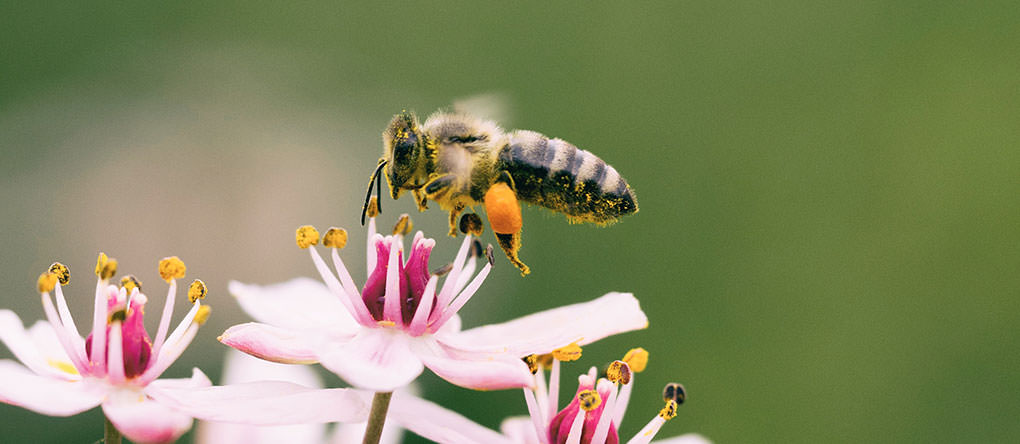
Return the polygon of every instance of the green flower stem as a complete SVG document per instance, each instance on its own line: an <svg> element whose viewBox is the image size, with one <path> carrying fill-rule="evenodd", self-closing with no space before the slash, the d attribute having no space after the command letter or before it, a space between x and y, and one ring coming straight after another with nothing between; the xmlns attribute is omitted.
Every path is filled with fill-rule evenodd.
<svg viewBox="0 0 1020 444"><path fill-rule="evenodd" d="M104 444L121 444L122 440L121 434L114 426L108 418L104 414L104 419L105 423L104 428Z"/></svg>
<svg viewBox="0 0 1020 444"><path fill-rule="evenodd" d="M378 444L382 433L388 409L393 392L379 392L374 395L372 402L366 430L362 444Z"/></svg>

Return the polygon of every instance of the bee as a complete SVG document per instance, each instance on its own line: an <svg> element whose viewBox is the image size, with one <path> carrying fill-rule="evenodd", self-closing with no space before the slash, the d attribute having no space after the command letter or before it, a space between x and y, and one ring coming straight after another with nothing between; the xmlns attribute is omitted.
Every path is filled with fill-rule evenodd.
<svg viewBox="0 0 1020 444"><path fill-rule="evenodd" d="M381 177L385 177L392 199L398 199L409 190L419 211L425 211L429 200L436 202L440 208L449 212L450 236L456 236L458 216L467 208L483 204L490 225L507 257L525 275L531 271L519 258L522 222L519 200L564 214L571 223L592 223L604 226L614 223L622 216L638 211L636 195L626 181L615 169L593 154L558 138L550 138L535 131L519 130L505 132L494 122L466 114L439 112L432 114L422 125L414 113L404 111L394 116L383 134L384 153L370 179L362 215L362 224L375 185L377 197L381 198Z"/></svg>

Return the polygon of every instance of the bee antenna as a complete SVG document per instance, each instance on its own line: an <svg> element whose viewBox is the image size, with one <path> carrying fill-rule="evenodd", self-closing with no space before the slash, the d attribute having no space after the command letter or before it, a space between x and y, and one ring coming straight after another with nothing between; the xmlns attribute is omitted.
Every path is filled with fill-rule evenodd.
<svg viewBox="0 0 1020 444"><path fill-rule="evenodd" d="M372 174L367 188L365 200L361 216L361 223L363 227L365 224L365 218L370 202L373 185L376 185L377 203L377 207L381 213L381 174L384 167L388 162L382 158L378 163L377 167Z"/></svg>

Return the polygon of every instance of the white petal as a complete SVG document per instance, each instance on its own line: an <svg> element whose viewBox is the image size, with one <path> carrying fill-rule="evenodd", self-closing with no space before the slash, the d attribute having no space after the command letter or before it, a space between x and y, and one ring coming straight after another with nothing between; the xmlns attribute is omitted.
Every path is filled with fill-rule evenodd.
<svg viewBox="0 0 1020 444"><path fill-rule="evenodd" d="M354 444L362 442L366 429L367 423L364 422L360 423L349 423L351 424L338 423L328 443L331 444ZM403 441L404 429L394 421L387 421L384 426L380 439L380 444L397 444Z"/></svg>
<svg viewBox="0 0 1020 444"><path fill-rule="evenodd" d="M148 385L144 390L157 390L167 388L198 388L211 386L212 384L208 377L198 368L192 368L192 377L188 378L167 378L155 380Z"/></svg>
<svg viewBox="0 0 1020 444"><path fill-rule="evenodd" d="M375 391L390 391L407 385L420 375L424 367L420 358L413 353L409 345L410 338L400 330L381 328L364 328L360 334L345 344L337 343L332 346L323 348L318 357L322 365L355 387Z"/></svg>
<svg viewBox="0 0 1020 444"><path fill-rule="evenodd" d="M327 426L323 424L301 424L285 426L258 426L220 422L200 421L196 433L196 443L201 444L276 444L280 443L295 444L323 444ZM349 441L350 444L356 441Z"/></svg>
<svg viewBox="0 0 1020 444"><path fill-rule="evenodd" d="M103 388L88 381L70 381L37 375L21 365L11 360L0 360L0 401L25 408L38 413L53 416L70 416L91 409L99 404L103 396Z"/></svg>
<svg viewBox="0 0 1020 444"><path fill-rule="evenodd" d="M229 346L262 359L276 362L292 364L310 364L318 361L314 348L320 339L310 336L307 332L257 323L246 323L231 327L219 337L219 341Z"/></svg>
<svg viewBox="0 0 1020 444"><path fill-rule="evenodd" d="M12 310L0 310L0 339L21 362L35 373L70 380L80 379L76 371L72 373L63 371L50 363L65 363L70 366L65 369L74 369L73 365L60 344L50 324L44 321L38 321L31 330L26 331L19 317Z"/></svg>
<svg viewBox="0 0 1020 444"><path fill-rule="evenodd" d="M450 444L474 444L481 443L504 444L513 444L511 441L497 432L480 425L461 415L430 402L398 391L392 398L388 418L398 423L409 430L432 441Z"/></svg>
<svg viewBox="0 0 1020 444"><path fill-rule="evenodd" d="M291 382L311 388L323 388L323 383L316 373L309 365L282 364L263 360L235 350L229 350L228 353L222 381L223 385L268 380Z"/></svg>
<svg viewBox="0 0 1020 444"><path fill-rule="evenodd" d="M526 416L506 418L501 424L500 427L502 434L515 443L520 444L538 444L541 442L536 435L536 431L531 418Z"/></svg>
<svg viewBox="0 0 1020 444"><path fill-rule="evenodd" d="M507 355L497 356L485 356L477 354L467 354L446 348L434 342L421 341L415 344L415 351L426 366L436 374L449 382L462 387L479 390L494 390L511 388L530 387L534 382L534 378L523 361L515 357Z"/></svg>
<svg viewBox="0 0 1020 444"><path fill-rule="evenodd" d="M264 286L245 284L235 281L229 282L229 291L237 299L243 310L257 321L271 325L296 329L313 330L343 334L351 334L358 325L348 311L326 285L318 280L302 277L281 283Z"/></svg>
<svg viewBox="0 0 1020 444"><path fill-rule="evenodd" d="M261 381L231 385L197 388L162 388L148 390L151 397L197 418L205 420L258 425L282 425L314 423L364 421L368 414L368 406L356 391L349 389L314 389L283 381Z"/></svg>
<svg viewBox="0 0 1020 444"><path fill-rule="evenodd" d="M444 342L466 350L497 352L506 352L516 356L547 353L576 341L581 346L617 333L646 328L649 322L632 294L613 292L589 302L575 304L544 311L503 323L484 326L463 331L458 334L444 337Z"/></svg>
<svg viewBox="0 0 1020 444"><path fill-rule="evenodd" d="M692 433L654 441L652 444L711 444L711 441L699 434Z"/></svg>
<svg viewBox="0 0 1020 444"><path fill-rule="evenodd" d="M103 405L103 411L114 426L129 440L140 443L169 443L174 441L184 433L190 429L193 421L192 417L147 397L142 391L135 388L122 388L110 393Z"/></svg>

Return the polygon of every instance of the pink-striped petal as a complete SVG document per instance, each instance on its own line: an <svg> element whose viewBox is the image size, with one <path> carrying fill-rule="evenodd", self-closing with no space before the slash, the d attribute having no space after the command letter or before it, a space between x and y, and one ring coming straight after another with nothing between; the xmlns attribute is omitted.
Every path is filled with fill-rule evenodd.
<svg viewBox="0 0 1020 444"><path fill-rule="evenodd" d="M348 342L323 348L322 353L318 357L322 365L355 387L375 391L390 391L408 385L423 371L422 361L412 351L410 346L411 338L399 330L383 328L364 329L354 338Z"/></svg>
<svg viewBox="0 0 1020 444"><path fill-rule="evenodd" d="M217 339L224 344L259 358L274 362L293 364L310 364L318 362L314 348L314 344L319 341L310 333L258 323L246 323L230 327Z"/></svg>
<svg viewBox="0 0 1020 444"><path fill-rule="evenodd" d="M193 421L192 417L148 397L137 388L126 387L112 390L103 404L103 410L106 416L125 437L134 442L152 444L173 442L184 433L190 429Z"/></svg>
<svg viewBox="0 0 1020 444"><path fill-rule="evenodd" d="M369 408L359 393L350 389L315 389L283 381L261 381L221 386L194 388L162 388L150 390L149 394L153 399L203 420L256 425L281 425L333 422L366 421Z"/></svg>
<svg viewBox="0 0 1020 444"><path fill-rule="evenodd" d="M415 433L432 441L450 444L475 444L480 443L503 444L514 444L510 440L495 431L480 425L461 415L430 402L398 391L392 398L388 414L388 418Z"/></svg>
<svg viewBox="0 0 1020 444"><path fill-rule="evenodd" d="M319 280L302 277L284 282L265 286L246 284L235 281L229 282L229 291L238 301L244 311L259 322L280 327L336 332L340 334L352 334L358 325L354 319L338 298L347 295L336 295Z"/></svg>
<svg viewBox="0 0 1020 444"><path fill-rule="evenodd" d="M523 361L511 356L491 356L458 352L434 342L430 344L427 339L416 344L415 350L425 366L442 378L458 386L479 390L493 390L533 386L534 378Z"/></svg>
<svg viewBox="0 0 1020 444"><path fill-rule="evenodd" d="M53 416L70 416L90 409L100 404L103 396L103 388L88 381L70 381L38 375L21 365L11 360L0 360L0 401L25 408L38 413Z"/></svg>
<svg viewBox="0 0 1020 444"><path fill-rule="evenodd" d="M649 322L632 294L613 292L589 302L575 304L544 311L503 323L484 326L463 331L458 334L445 336L444 341L464 350L485 351L496 353L503 352L516 356L547 353L576 341L581 346L614 334L646 328Z"/></svg>

